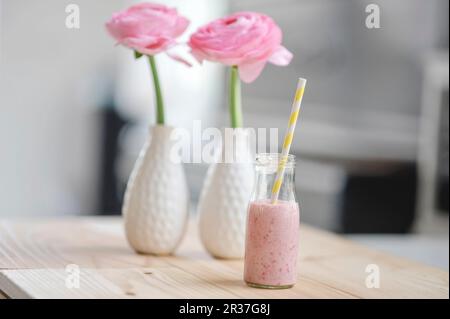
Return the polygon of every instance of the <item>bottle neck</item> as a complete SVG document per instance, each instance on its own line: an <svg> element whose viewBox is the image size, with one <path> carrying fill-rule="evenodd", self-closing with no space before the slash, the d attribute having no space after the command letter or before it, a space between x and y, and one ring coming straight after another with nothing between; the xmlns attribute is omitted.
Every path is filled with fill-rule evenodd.
<svg viewBox="0 0 450 319"><path fill-rule="evenodd" d="M276 177L277 165L260 165L256 164L255 169L255 187L253 192L252 201L267 200L271 200L272 188ZM288 165L285 169L281 186L278 198L278 200L283 201L292 202L296 202L295 187L295 165Z"/></svg>

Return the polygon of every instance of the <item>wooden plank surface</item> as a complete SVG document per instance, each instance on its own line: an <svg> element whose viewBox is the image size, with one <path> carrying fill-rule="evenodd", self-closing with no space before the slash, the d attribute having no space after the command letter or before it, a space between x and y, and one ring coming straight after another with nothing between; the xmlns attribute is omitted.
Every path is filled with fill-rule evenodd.
<svg viewBox="0 0 450 319"><path fill-rule="evenodd" d="M126 244L120 218L77 218L79 219L31 220L8 222L0 222L0 289L10 298L449 298L449 277L448 272L368 249L337 236L302 225L301 230L298 283L294 288L285 290L264 290L247 287L242 280L243 264L241 260L217 260L210 257L204 250L199 241L195 222L190 224L185 239L173 257L155 257L135 254ZM366 288L366 266L376 264L380 270L380 288ZM80 273L79 288L65 286L70 273L65 267L71 264L79 265Z"/></svg>

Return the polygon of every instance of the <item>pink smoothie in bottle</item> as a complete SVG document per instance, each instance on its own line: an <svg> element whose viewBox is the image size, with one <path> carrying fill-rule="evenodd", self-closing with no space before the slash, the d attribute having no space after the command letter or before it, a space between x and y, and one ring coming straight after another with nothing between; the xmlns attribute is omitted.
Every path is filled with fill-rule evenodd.
<svg viewBox="0 0 450 319"><path fill-rule="evenodd" d="M297 277L297 259L299 239L299 212L298 203L291 201L283 201L279 200L276 204L271 204L270 200L259 200L250 203L248 213L245 256L244 279L250 286L269 288L287 288L292 286L296 283Z"/></svg>

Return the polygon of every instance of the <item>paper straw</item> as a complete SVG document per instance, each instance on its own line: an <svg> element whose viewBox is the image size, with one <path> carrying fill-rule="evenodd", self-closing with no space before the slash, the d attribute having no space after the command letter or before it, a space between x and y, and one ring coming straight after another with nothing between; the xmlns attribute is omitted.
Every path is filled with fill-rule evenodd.
<svg viewBox="0 0 450 319"><path fill-rule="evenodd" d="M282 183L286 164L288 159L289 151L291 146L298 117L303 97L304 91L306 84L306 79L302 78L299 78L296 92L290 116L287 130L284 139L282 151L277 170L276 176L272 190L271 200L272 204L276 204L278 199L279 194Z"/></svg>

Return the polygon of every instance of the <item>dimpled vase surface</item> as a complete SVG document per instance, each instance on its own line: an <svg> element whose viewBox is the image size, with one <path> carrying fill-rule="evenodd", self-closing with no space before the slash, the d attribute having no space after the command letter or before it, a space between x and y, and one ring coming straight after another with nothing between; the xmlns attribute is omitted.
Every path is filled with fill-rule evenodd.
<svg viewBox="0 0 450 319"><path fill-rule="evenodd" d="M205 180L201 194L198 208L200 237L204 246L210 254L217 258L234 259L243 258L244 254L246 218L249 200L252 192L254 179L253 162L253 158L249 151L247 142L248 136L248 130L241 129L236 132L236 140L241 140L243 145L235 150L230 150L226 147L222 147L222 154L225 150L230 151L240 152L240 157L243 161L232 163L215 163L210 166Z"/></svg>
<svg viewBox="0 0 450 319"><path fill-rule="evenodd" d="M151 135L142 149L129 180L124 200L123 211L125 223L125 230L127 239L132 248L139 253L162 255L171 254L179 244L184 234L188 217L189 198L185 174L181 163L171 161L170 154L171 146L175 143L169 138L174 128L164 126L154 126L151 130Z"/></svg>

